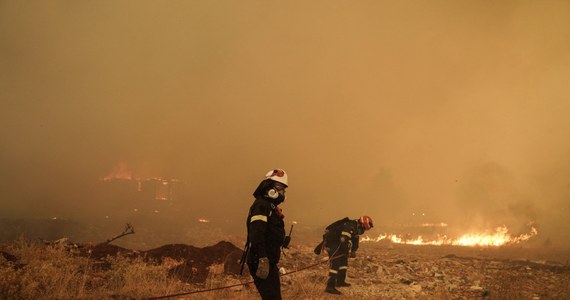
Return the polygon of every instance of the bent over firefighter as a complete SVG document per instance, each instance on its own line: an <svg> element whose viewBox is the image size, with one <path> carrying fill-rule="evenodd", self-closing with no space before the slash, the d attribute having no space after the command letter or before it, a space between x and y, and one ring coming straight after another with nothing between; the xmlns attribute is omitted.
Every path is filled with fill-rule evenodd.
<svg viewBox="0 0 570 300"><path fill-rule="evenodd" d="M330 260L329 276L325 290L325 292L338 295L342 293L335 287L347 287L352 284L346 282L346 276L348 268L348 257L356 257L356 252L359 246L359 236L373 227L373 220L368 216L362 216L358 219L352 220L346 217L335 222L326 227L322 242L314 250L315 254L320 254L323 248L327 253Z"/></svg>

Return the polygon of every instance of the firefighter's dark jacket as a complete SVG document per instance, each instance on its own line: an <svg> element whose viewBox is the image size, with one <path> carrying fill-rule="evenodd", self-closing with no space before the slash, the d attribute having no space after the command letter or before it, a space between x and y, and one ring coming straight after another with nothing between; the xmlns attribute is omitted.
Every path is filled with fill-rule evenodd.
<svg viewBox="0 0 570 300"><path fill-rule="evenodd" d="M361 234L358 229L358 220L351 220L347 217L331 224L327 227L325 233L323 237L328 248L335 247L340 247L339 249L344 252L350 248L351 252L355 252L359 246L359 234Z"/></svg>
<svg viewBox="0 0 570 300"><path fill-rule="evenodd" d="M250 252L248 256L248 261L255 262L262 257L267 257L271 263L278 263L280 258L280 252L285 236L284 221L280 216L275 205L267 198L261 195L257 194L256 199L250 208L247 220L248 238L251 244Z"/></svg>

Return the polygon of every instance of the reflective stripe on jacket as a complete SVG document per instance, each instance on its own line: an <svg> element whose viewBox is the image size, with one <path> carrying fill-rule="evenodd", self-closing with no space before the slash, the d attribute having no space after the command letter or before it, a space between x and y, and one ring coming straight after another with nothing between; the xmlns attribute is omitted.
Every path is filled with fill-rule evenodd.
<svg viewBox="0 0 570 300"><path fill-rule="evenodd" d="M271 263L277 263L280 258L281 248L285 235L284 222L276 211L277 207L261 197L256 199L250 208L247 223L248 236L251 243L250 252L248 256L248 261L256 261L261 257L267 257Z"/></svg>

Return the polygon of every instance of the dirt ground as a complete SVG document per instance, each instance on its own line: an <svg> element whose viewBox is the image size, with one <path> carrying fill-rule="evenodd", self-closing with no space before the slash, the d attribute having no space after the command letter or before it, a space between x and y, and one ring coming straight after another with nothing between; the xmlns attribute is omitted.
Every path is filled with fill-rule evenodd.
<svg viewBox="0 0 570 300"><path fill-rule="evenodd" d="M170 264L169 274L186 283L201 283L205 282L209 274L209 270L210 266L220 264L224 266L224 272L228 274L238 274L240 270L240 266L238 262L241 256L243 250L226 241L220 241L214 245L200 248L191 245L179 244L167 244L150 250L142 251L126 248L111 244L104 243L92 246L80 247L79 255L104 262L105 257L119 255L132 258L141 257L148 263L157 264ZM101 268L105 268L105 264L103 263Z"/></svg>
<svg viewBox="0 0 570 300"><path fill-rule="evenodd" d="M310 239L300 239L289 248L285 250L280 265L282 274L282 294L285 299L425 299L570 299L570 251L537 247L531 248L521 246L497 247L421 246L369 242L361 243L356 257L349 260L348 280L353 286L339 289L344 293L339 296L323 293L329 267L323 254L319 256L314 254ZM201 248L183 244L170 244L144 251L132 250L109 244L91 248L89 254L93 259L119 253L129 256L140 256L150 263L173 263L169 274L195 287L190 290L204 290L206 280L214 279L212 272L216 267L223 266L215 278L217 286L233 285L250 281L246 266L243 275L239 275L239 260L243 250L230 242L222 241L210 246ZM237 300L257 295L252 284L234 288ZM199 293L189 299L201 298Z"/></svg>
<svg viewBox="0 0 570 300"><path fill-rule="evenodd" d="M342 295L332 295L324 293L324 289L328 271L328 264L324 255L315 255L312 247L305 245L297 245L285 250L279 265L282 273L282 294L284 299L535 299L570 299L570 267L569 263L548 259L554 257L566 257L568 252L544 251L544 249L528 249L520 247L484 248L477 248L453 246L417 246L386 243L362 243L356 257L349 260L348 280L353 286L340 288ZM216 276L209 275L209 280L215 280L217 287L233 285L250 281L246 266L245 274L241 276L227 270L219 270ZM258 297L253 285L249 284L241 287L233 287L231 294L223 294L223 298L240 299L249 299ZM174 299L215 299L216 295L198 293ZM194 282L191 290L198 291L208 288L201 282ZM234 256L225 260L225 264L235 265L240 257Z"/></svg>
<svg viewBox="0 0 570 300"><path fill-rule="evenodd" d="M315 255L312 250L318 241L312 236L306 237L300 236L291 243L291 249L285 249L279 266L282 273L282 294L284 299L515 299L570 299L570 251L566 249L555 249L543 247L512 246L506 247L419 246L395 244L388 242L362 242L355 258L349 258L348 282L353 286L341 288L342 296L323 293L328 272L328 264L324 255ZM239 260L242 254L242 238L228 237L232 242L221 240L209 246L201 247L184 244L168 244L148 250L135 250L112 244L80 245L78 254L84 256L103 261L106 256L119 254L129 257L142 257L148 264L170 264L169 275L187 284L187 291L199 291L213 285L220 287L238 284L223 298L240 299L250 299L258 296L252 284L238 285L252 281L246 266L243 275L239 275ZM215 299L207 293L189 295L173 299Z"/></svg>
<svg viewBox="0 0 570 300"><path fill-rule="evenodd" d="M478 248L451 246L420 246L371 243L362 243L356 258L349 259L348 281L352 283L351 287L340 289L344 295L339 296L320 294L313 299L355 298L366 299L570 299L570 266L565 262L542 259L541 251L519 248ZM284 257L281 266L288 270L301 268L302 263L309 264L317 260L310 247L296 247L289 255ZM312 269L303 272L324 290L328 265L322 264ZM285 276L283 280L283 294L285 298L295 299L294 285L299 284L299 280L289 279ZM564 257L565 252L557 255Z"/></svg>

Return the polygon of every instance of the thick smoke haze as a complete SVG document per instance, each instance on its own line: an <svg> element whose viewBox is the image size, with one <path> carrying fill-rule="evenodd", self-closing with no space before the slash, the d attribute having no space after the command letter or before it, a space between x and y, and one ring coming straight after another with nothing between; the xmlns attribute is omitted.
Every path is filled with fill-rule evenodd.
<svg viewBox="0 0 570 300"><path fill-rule="evenodd" d="M566 1L358 1L305 1L281 2L253 1L2 1L0 10L0 217L97 217L109 205L98 196L102 178L124 164L135 178L175 178L183 182L183 192L176 202L177 222L191 226L198 216L242 226L256 186L270 168L283 168L288 172L290 184L283 207L287 223L293 221L319 227L345 216L371 215L379 226L443 222L456 231L489 230L505 223L515 233L528 232L530 222L535 224L543 242L569 246L570 178L570 2ZM126 209L118 199L111 209Z"/></svg>

